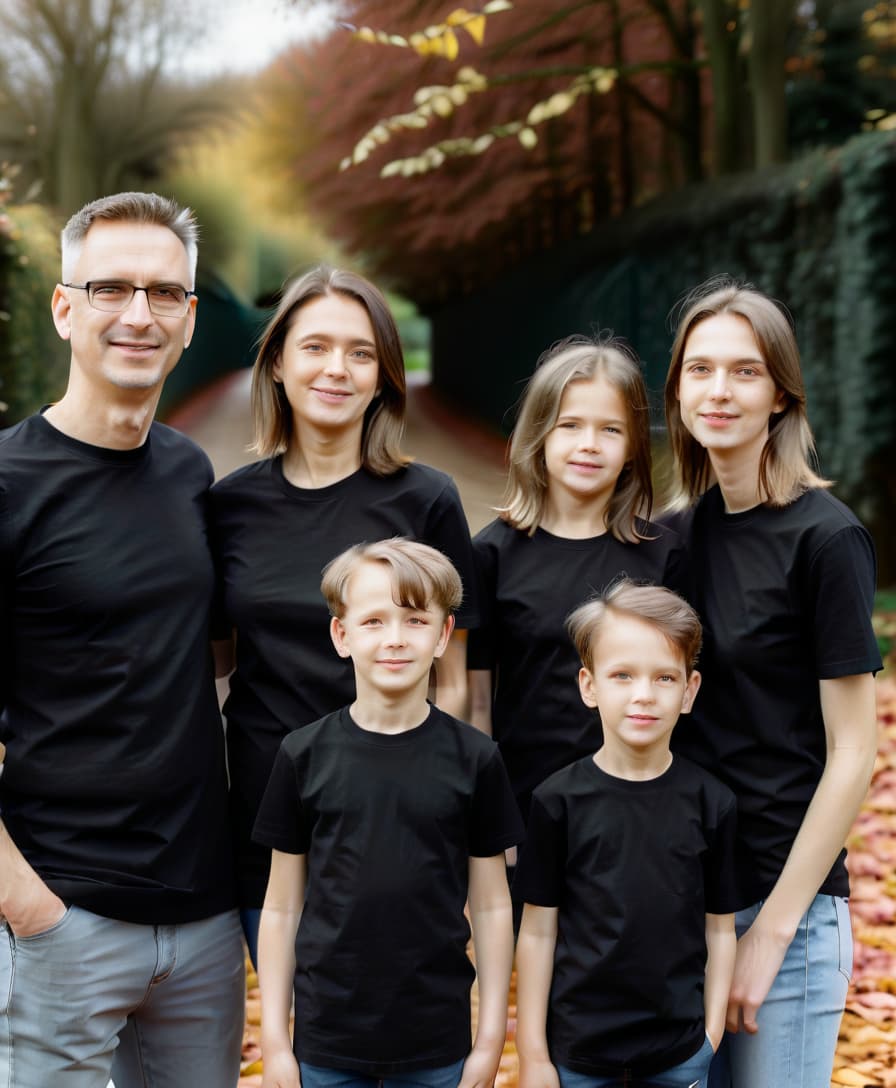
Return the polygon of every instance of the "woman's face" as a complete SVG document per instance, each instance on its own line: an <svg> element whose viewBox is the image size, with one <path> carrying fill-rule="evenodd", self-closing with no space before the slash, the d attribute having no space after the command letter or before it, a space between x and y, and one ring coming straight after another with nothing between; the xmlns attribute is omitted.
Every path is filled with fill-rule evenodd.
<svg viewBox="0 0 896 1088"><path fill-rule="evenodd" d="M770 417L784 408L785 394L775 385L748 320L734 314L722 313L703 320L692 329L685 342L677 392L682 422L697 442L707 450L711 458L744 458L755 459L758 472L759 455L768 437Z"/></svg>
<svg viewBox="0 0 896 1088"><path fill-rule="evenodd" d="M306 303L296 312L287 330L281 355L273 367L274 380L281 382L292 411L296 434L306 427L328 432L356 432L360 447L364 416L379 387L379 369L373 328L367 310L354 299L335 293L316 298Z"/></svg>

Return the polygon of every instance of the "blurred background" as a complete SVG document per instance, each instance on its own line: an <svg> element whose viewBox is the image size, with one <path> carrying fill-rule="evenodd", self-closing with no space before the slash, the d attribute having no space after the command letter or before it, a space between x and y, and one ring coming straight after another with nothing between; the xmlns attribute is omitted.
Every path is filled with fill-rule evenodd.
<svg viewBox="0 0 896 1088"><path fill-rule="evenodd" d="M411 452L456 474L474 527L489 518L490 494L500 495L501 453L521 388L541 352L565 334L613 329L639 352L656 403L657 460L663 461L660 397L671 341L671 313L686 291L715 272L742 276L787 304L797 325L822 471L873 531L880 560L878 630L887 655L896 624L896 537L892 530L896 489L896 3L865 0L465 0L268 0L0 0L0 426L10 425L62 393L69 359L50 321L49 299L58 276L58 231L70 213L97 196L129 188L157 190L194 207L202 229L197 337L166 385L161 414L205 443L221 472L245 459L249 430L246 375L258 333L286 280L322 260L354 267L391 292L412 373ZM864 822L856 832L853 906L863 943L836 1084L896 1084L896 977L892 923L896 917L896 698L890 681L881 701L882 761Z"/></svg>

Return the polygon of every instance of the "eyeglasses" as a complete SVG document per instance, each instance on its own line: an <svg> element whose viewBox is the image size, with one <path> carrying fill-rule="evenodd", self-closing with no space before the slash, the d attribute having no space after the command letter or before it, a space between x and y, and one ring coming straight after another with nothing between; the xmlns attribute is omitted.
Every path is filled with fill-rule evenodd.
<svg viewBox="0 0 896 1088"><path fill-rule="evenodd" d="M95 309L108 312L121 312L129 306L137 291L145 292L149 309L155 316L182 317L187 313L190 298L197 293L174 284L155 284L144 287L140 287L125 281L89 281L83 285L64 283L63 287L86 291L88 303Z"/></svg>

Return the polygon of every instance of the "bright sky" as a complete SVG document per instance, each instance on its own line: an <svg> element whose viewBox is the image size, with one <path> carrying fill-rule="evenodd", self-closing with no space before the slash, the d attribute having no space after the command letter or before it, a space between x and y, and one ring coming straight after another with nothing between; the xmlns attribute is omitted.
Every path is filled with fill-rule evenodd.
<svg viewBox="0 0 896 1088"><path fill-rule="evenodd" d="M202 34L194 37L184 61L192 74L201 74L226 71L251 72L264 66L279 52L295 42L322 35L332 27L335 13L339 9L345 10L347 5L335 0L203 0L209 11Z"/></svg>

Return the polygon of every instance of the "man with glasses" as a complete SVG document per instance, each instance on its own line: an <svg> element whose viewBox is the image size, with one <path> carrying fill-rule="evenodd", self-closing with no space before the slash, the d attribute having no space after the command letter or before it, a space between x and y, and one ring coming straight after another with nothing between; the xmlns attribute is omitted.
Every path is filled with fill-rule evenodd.
<svg viewBox="0 0 896 1088"><path fill-rule="evenodd" d="M111 1072L117 1088L225 1088L238 1080L244 992L242 947L232 888L222 730L215 697L209 642L209 614L214 581L205 523L205 501L213 473L207 458L191 441L153 420L163 383L192 337L195 318L196 226L188 209L153 194L127 193L94 201L72 217L62 233L62 281L53 294L52 311L58 333L72 347L68 387L59 402L0 434L0 738L7 750L0 786L0 1085L21 1088L105 1088Z"/></svg>

